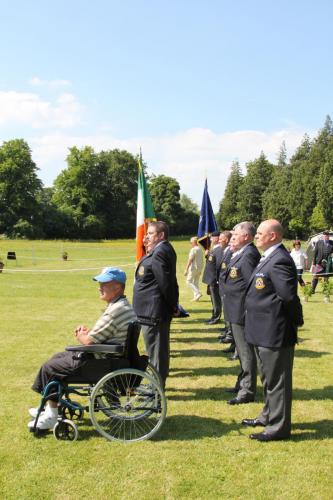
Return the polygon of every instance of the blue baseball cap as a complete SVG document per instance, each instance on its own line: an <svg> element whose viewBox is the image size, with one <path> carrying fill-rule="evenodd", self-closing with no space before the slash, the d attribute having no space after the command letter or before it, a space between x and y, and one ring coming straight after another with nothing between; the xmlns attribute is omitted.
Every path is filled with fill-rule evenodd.
<svg viewBox="0 0 333 500"><path fill-rule="evenodd" d="M120 269L112 267L107 267L103 269L101 273L93 278L93 280L103 283L106 283L112 281L116 281L125 284L126 280L126 273Z"/></svg>

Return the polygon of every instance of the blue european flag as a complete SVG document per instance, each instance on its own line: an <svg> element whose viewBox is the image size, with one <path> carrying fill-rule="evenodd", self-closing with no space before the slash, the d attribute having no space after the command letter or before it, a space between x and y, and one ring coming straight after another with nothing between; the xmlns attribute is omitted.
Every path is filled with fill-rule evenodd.
<svg viewBox="0 0 333 500"><path fill-rule="evenodd" d="M206 178L202 202L199 222L197 235L199 243L206 248L209 248L210 239L209 237L212 232L217 231L217 227L210 199L208 192L208 187L207 180Z"/></svg>

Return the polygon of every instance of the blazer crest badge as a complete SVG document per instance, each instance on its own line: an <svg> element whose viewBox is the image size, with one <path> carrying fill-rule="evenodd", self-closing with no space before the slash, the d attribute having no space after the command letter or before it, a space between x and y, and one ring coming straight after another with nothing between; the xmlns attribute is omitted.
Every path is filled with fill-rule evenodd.
<svg viewBox="0 0 333 500"><path fill-rule="evenodd" d="M138 274L139 276L143 276L144 274L144 266L142 265L141 264L138 270Z"/></svg>
<svg viewBox="0 0 333 500"><path fill-rule="evenodd" d="M255 288L259 290L266 288L264 287L266 286L264 281L262 277L257 277L255 284Z"/></svg>
<svg viewBox="0 0 333 500"><path fill-rule="evenodd" d="M238 277L238 269L235 267L231 267L229 275L231 279L232 278L234 279Z"/></svg>

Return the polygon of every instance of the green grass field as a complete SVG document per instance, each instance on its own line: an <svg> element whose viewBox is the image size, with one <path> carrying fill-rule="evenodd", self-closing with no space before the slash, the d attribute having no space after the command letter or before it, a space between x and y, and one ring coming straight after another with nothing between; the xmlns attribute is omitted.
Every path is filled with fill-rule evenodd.
<svg viewBox="0 0 333 500"><path fill-rule="evenodd" d="M217 342L218 328L206 326L202 321L210 316L210 299L205 295L199 303L191 303L192 293L186 286L183 272L189 249L188 241L176 241L181 304L192 314L189 318L173 321L171 335L171 373L167 383L168 415L163 427L152 441L128 444L109 442L97 434L87 417L79 427L79 440L75 442L56 441L51 433L38 439L28 432L28 408L38 404L38 395L29 390L37 369L50 355L74 343L73 328L80 323L93 324L104 305L98 298L97 285L91 279L104 265L120 265L128 274L127 295L131 301L134 269L134 241L94 242L40 242L0 240L0 257L5 258L7 251L16 251L17 261L5 261L5 269L0 278L2 355L0 360L1 380L1 456L0 496L5 499L168 499L214 499L218 498L275 499L331 499L333 495L333 380L332 371L333 349L333 303L324 304L320 289L304 306L305 325L299 332L300 341L296 350L294 374L294 395L292 440L284 442L260 443L247 439L252 430L243 428L240 423L243 418L257 416L262 404L261 387L256 403L234 407L226 405L230 395L223 390L233 385L238 371L237 362L229 361ZM60 260L63 249L70 253L68 262Z"/></svg>

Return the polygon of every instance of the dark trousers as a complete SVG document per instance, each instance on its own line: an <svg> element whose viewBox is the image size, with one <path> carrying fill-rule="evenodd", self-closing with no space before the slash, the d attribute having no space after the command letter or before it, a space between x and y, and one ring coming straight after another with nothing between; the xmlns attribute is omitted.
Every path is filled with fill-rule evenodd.
<svg viewBox="0 0 333 500"><path fill-rule="evenodd" d="M209 285L209 287L210 295L213 309L212 314L212 319L215 319L220 318L222 309L222 304L220 295L219 291L219 287L217 283L213 283L215 284Z"/></svg>
<svg viewBox="0 0 333 500"><path fill-rule="evenodd" d="M315 291L318 283L319 277L323 277L323 280L327 282L329 278L324 276L323 273L318 273L318 275L314 274L312 278L312 284L311 282L312 290Z"/></svg>
<svg viewBox="0 0 333 500"><path fill-rule="evenodd" d="M240 399L254 399L256 394L257 374L257 365L256 356L254 351L254 347L246 342L244 332L244 326L239 324L231 323L231 328L236 346L237 352L240 360L241 370L236 386L238 389L237 397Z"/></svg>
<svg viewBox="0 0 333 500"><path fill-rule="evenodd" d="M161 321L156 325L143 325L142 328L146 349L149 357L149 360L154 367L159 373L161 377L164 387L166 379L169 374L170 341L170 329L171 317L170 320Z"/></svg>
<svg viewBox="0 0 333 500"><path fill-rule="evenodd" d="M262 423L266 425L265 433L277 435L282 438L289 437L291 429L292 384L292 374L294 354L294 346L288 346L280 348L268 348L255 346L255 351L257 358L259 371L263 386L264 394L264 407L258 418Z"/></svg>
<svg viewBox="0 0 333 500"><path fill-rule="evenodd" d="M45 363L41 367L31 388L38 393L42 393L45 387L49 382L54 380L61 381L68 381L78 382L95 383L107 373L115 369L129 366L129 361L120 359L96 359L92 356L86 356L78 358L77 353L69 351L65 351L56 354ZM56 396L49 399L57 400Z"/></svg>
<svg viewBox="0 0 333 500"><path fill-rule="evenodd" d="M303 269L297 269L297 279L300 285L303 286L305 285L305 283L302 276L303 272Z"/></svg>

